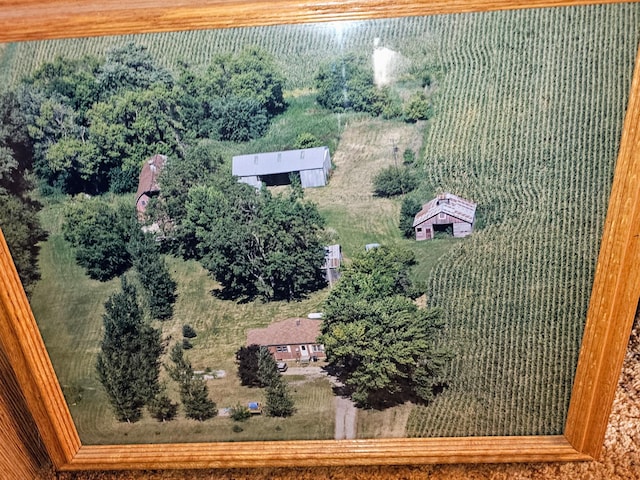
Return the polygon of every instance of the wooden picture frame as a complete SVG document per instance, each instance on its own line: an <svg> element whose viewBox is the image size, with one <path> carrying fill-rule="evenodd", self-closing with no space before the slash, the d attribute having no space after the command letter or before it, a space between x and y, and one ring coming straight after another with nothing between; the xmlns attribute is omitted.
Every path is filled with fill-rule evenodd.
<svg viewBox="0 0 640 480"><path fill-rule="evenodd" d="M0 345L10 363L27 405L54 466L61 470L134 469L391 464L568 461L597 459L601 449L616 386L640 294L640 99L640 59L639 55L632 84L586 325L564 435L543 436L259 442L227 444L129 445L85 446L80 441L4 239L0 240ZM542 0L524 3L513 0L476 0L462 3L449 0L403 0L391 3L374 0L276 0L272 1L186 0L178 4L165 0L92 0L74 1L30 0L26 2L3 2L0 6L0 42L142 32L151 32L357 19L603 3L586 1Z"/></svg>

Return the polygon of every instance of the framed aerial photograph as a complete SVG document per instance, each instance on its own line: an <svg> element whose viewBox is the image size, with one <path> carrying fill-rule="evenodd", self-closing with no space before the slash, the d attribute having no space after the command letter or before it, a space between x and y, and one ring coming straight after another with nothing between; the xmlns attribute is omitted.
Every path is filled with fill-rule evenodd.
<svg viewBox="0 0 640 480"><path fill-rule="evenodd" d="M0 132L0 340L52 462L59 470L236 467L591 460L598 457L640 292L640 136L640 74L636 68L640 36L640 4L561 2L526 7L512 2L459 4L408 2L386 6L364 1L329 5L309 1L196 4L86 2L82 9L40 1L24 7L0 7L0 97L3 123Z"/></svg>

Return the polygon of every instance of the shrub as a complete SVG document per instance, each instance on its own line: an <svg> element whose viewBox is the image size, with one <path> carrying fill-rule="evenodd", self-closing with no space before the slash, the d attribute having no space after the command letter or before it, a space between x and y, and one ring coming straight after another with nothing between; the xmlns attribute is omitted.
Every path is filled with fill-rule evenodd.
<svg viewBox="0 0 640 480"><path fill-rule="evenodd" d="M406 168L400 168L392 166L379 171L373 179L374 189L375 195L382 197L390 197L410 192L416 188L418 184L418 180L413 172Z"/></svg>
<svg viewBox="0 0 640 480"><path fill-rule="evenodd" d="M182 333L183 337L188 338L195 338L197 335L196 331L188 324L184 324L182 327Z"/></svg>
<svg viewBox="0 0 640 480"><path fill-rule="evenodd" d="M297 136L293 146L294 149L303 149L317 147L321 146L321 142L316 136L308 132L303 132Z"/></svg>
<svg viewBox="0 0 640 480"><path fill-rule="evenodd" d="M404 150L403 155L403 164L409 166L413 165L415 163L416 157L415 152L411 149L408 148Z"/></svg>
<svg viewBox="0 0 640 480"><path fill-rule="evenodd" d="M428 120L432 115L432 108L428 99L424 93L420 92L411 96L405 105L404 112L405 121L413 123L419 120Z"/></svg>
<svg viewBox="0 0 640 480"><path fill-rule="evenodd" d="M251 417L251 413L249 409L245 406L240 404L238 404L230 409L230 417L235 421L241 422L245 421Z"/></svg>
<svg viewBox="0 0 640 480"><path fill-rule="evenodd" d="M172 402L166 394L160 394L150 401L147 407L151 416L158 421L163 422L172 420L176 417L177 413L178 404Z"/></svg>
<svg viewBox="0 0 640 480"><path fill-rule="evenodd" d="M184 338L182 342L182 347L184 350L188 350L193 348L193 344L188 340L190 339Z"/></svg>

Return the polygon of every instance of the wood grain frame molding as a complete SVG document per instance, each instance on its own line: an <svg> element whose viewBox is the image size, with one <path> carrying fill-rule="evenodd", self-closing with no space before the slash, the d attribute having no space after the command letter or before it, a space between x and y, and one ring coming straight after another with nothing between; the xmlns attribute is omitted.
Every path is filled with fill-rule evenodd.
<svg viewBox="0 0 640 480"><path fill-rule="evenodd" d="M29 413L33 418L50 458L58 470L192 468L280 466L309 466L486 462L578 461L597 458L601 449L616 386L640 294L640 73L638 56L623 132L583 341L564 434L555 436L492 437L236 443L230 449L228 444L124 445L86 446L81 443L3 237L0 236L0 347L14 374ZM588 4L604 2L557 1L471 0L431 0L385 2L378 0L244 0L183 0L179 2L164 0L5 0L0 5L0 42L130 33L345 20ZM28 421L16 419L21 428L29 429ZM31 441L32 435L24 434L25 441Z"/></svg>

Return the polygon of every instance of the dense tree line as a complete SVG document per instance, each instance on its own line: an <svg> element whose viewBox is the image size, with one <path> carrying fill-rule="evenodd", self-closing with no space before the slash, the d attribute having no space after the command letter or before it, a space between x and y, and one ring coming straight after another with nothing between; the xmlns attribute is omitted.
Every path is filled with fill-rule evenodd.
<svg viewBox="0 0 640 480"><path fill-rule="evenodd" d="M10 250L20 278L28 293L40 276L37 264L38 243L45 239L45 232L41 227L37 215L40 205L33 198L31 194L33 186L29 173L32 146L28 133L26 116L21 110L19 100L15 93L0 94L0 225Z"/></svg>
<svg viewBox="0 0 640 480"><path fill-rule="evenodd" d="M158 152L181 159L190 145L204 138L239 142L258 137L264 134L272 117L286 109L282 88L284 80L267 54L255 47L234 55L218 55L203 72L183 65L176 78L156 62L144 47L132 43L109 51L105 59L88 56L81 59L58 58L44 64L28 77L16 91L19 107L26 120L28 137L32 145L32 167L40 181L43 192L84 193L97 194L107 191L126 192L135 188L141 163L146 158Z"/></svg>
<svg viewBox="0 0 640 480"><path fill-rule="evenodd" d="M126 204L112 205L102 198L89 198L79 197L67 205L62 230L65 238L73 247L77 263L84 268L90 278L101 281L106 281L121 275L132 267L136 270L149 314L154 319L164 320L173 316L173 307L176 300L176 282L172 279L158 243L153 234L144 232L137 220L132 207Z"/></svg>
<svg viewBox="0 0 640 480"><path fill-rule="evenodd" d="M413 286L409 276L409 268L416 262L412 251L382 246L357 256L344 268L342 276L331 292L325 304L321 340L325 346L329 362L350 391L352 399L359 405L381 407L403 402L408 398L427 403L431 400L442 381L442 376L449 354L437 346L438 337L444 325L439 310L420 308L411 300L420 292Z"/></svg>
<svg viewBox="0 0 640 480"><path fill-rule="evenodd" d="M419 120L428 120L433 114L433 107L430 99L423 88L431 84L422 82L421 90L414 92L405 102L390 87L379 87L375 85L372 66L367 59L348 54L343 56L337 57L320 66L315 78L315 84L317 91L317 100L320 105L334 112L360 112L367 113L373 116L381 116L386 119L399 118L407 122L413 123Z"/></svg>

